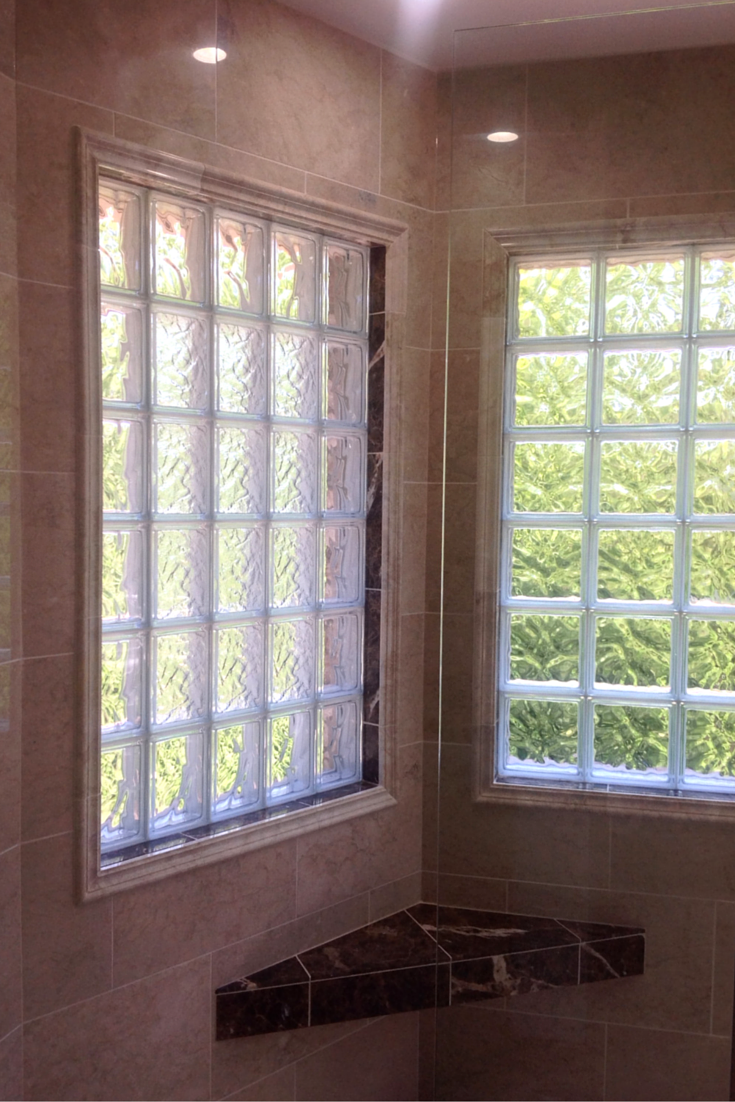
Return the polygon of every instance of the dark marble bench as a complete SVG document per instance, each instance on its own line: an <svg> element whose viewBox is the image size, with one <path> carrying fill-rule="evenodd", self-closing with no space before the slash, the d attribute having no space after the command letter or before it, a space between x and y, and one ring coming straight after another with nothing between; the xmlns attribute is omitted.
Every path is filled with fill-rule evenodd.
<svg viewBox="0 0 735 1102"><path fill-rule="evenodd" d="M422 903L216 989L216 1037L220 1040L502 997L643 974L645 938L643 929L437 906Z"/></svg>

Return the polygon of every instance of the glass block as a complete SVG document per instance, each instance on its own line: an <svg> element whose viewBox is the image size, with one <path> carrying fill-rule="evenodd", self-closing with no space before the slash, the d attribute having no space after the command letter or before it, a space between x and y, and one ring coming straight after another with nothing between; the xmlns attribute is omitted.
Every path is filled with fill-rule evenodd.
<svg viewBox="0 0 735 1102"><path fill-rule="evenodd" d="M735 692L735 621L700 620L690 620L688 624L688 688L714 692Z"/></svg>
<svg viewBox="0 0 735 1102"><path fill-rule="evenodd" d="M103 421L102 440L102 475L103 507L104 513L121 514L139 514L145 509L145 496L143 484L144 435L142 422L135 420L105 420Z"/></svg>
<svg viewBox="0 0 735 1102"><path fill-rule="evenodd" d="M577 761L578 733L578 706L576 702L564 702L533 699L511 699L509 705L508 764L527 763L569 765L574 765Z"/></svg>
<svg viewBox="0 0 735 1102"><path fill-rule="evenodd" d="M693 511L699 514L726 514L735 512L735 440L725 439L723 440L697 440L694 445L694 490Z"/></svg>
<svg viewBox="0 0 735 1102"><path fill-rule="evenodd" d="M139 728L142 721L142 694L143 638L134 634L112 640L103 639L101 647L101 720L103 736Z"/></svg>
<svg viewBox="0 0 735 1102"><path fill-rule="evenodd" d="M691 533L690 600L695 603L735 605L735 531L718 531L696 530Z"/></svg>
<svg viewBox="0 0 735 1102"><path fill-rule="evenodd" d="M361 568L362 529L355 525L346 524L324 526L322 538L322 574L323 593L322 598L326 604L341 604L354 603L361 600L363 595L363 576Z"/></svg>
<svg viewBox="0 0 735 1102"><path fill-rule="evenodd" d="M708 252L702 255L700 265L700 292L699 331L727 330L735 329L735 253L728 251L714 255Z"/></svg>
<svg viewBox="0 0 735 1102"><path fill-rule="evenodd" d="M613 263L608 261L606 276L605 332L609 334L629 334L679 331L682 326L683 311L684 261L680 256Z"/></svg>
<svg viewBox="0 0 735 1102"><path fill-rule="evenodd" d="M216 531L217 577L217 611L221 613L233 613L249 611L261 611L265 605L265 569L264 565L265 531L262 526L244 526L240 527L218 526Z"/></svg>
<svg viewBox="0 0 735 1102"><path fill-rule="evenodd" d="M152 357L153 403L161 406L206 410L209 398L208 327L204 317L156 311L153 316L153 340Z"/></svg>
<svg viewBox="0 0 735 1102"><path fill-rule="evenodd" d="M153 530L153 617L160 620L180 618L185 619L205 616L208 611L209 567L209 535L206 528L186 528L158 527Z"/></svg>
<svg viewBox="0 0 735 1102"><path fill-rule="evenodd" d="M359 743L360 725L358 703L353 700L321 706L318 712L318 736L316 774L319 787L324 788L354 780L359 779Z"/></svg>
<svg viewBox="0 0 735 1102"><path fill-rule="evenodd" d="M681 350L625 350L624 352L606 353L604 357L604 373L602 418L605 424L646 424L677 423L679 418L679 404L681 361Z"/></svg>
<svg viewBox="0 0 735 1102"><path fill-rule="evenodd" d="M194 421L183 422L155 421L153 427L154 462L153 477L153 510L158 514L181 515L204 515L207 510L209 471L209 431L206 423Z"/></svg>
<svg viewBox="0 0 735 1102"><path fill-rule="evenodd" d="M596 622L596 651L595 682L599 685L642 688L668 688L670 681L671 624L669 619L619 618L600 618Z"/></svg>
<svg viewBox="0 0 735 1102"><path fill-rule="evenodd" d="M579 677L579 650L580 618L575 616L513 614L510 618L510 680L577 684Z"/></svg>
<svg viewBox="0 0 735 1102"><path fill-rule="evenodd" d="M263 329L253 326L219 323L217 329L218 409L225 412L245 414L260 417L266 414L267 384L267 354L266 335Z"/></svg>
<svg viewBox="0 0 735 1102"><path fill-rule="evenodd" d="M144 535L142 529L106 529L102 536L102 619L104 624L121 623L138 620L143 616L144 569Z"/></svg>
<svg viewBox="0 0 735 1102"><path fill-rule="evenodd" d="M217 261L216 265L217 281L217 301L220 306L250 314L262 314L264 305L263 301L265 260L265 249L264 232L261 225L226 216L217 218L216 225Z"/></svg>
<svg viewBox="0 0 735 1102"><path fill-rule="evenodd" d="M317 419L318 405L318 350L316 334L312 333L286 330L275 330L272 335L272 408L275 416L312 420Z"/></svg>
<svg viewBox="0 0 735 1102"><path fill-rule="evenodd" d="M345 693L358 691L360 687L360 677L362 646L362 618L359 610L338 612L320 619L320 651L322 659L320 691L327 693Z"/></svg>
<svg viewBox="0 0 735 1102"><path fill-rule="evenodd" d="M673 441L618 441L601 443L600 510L604 513L628 513L673 514L676 508L677 462L677 444Z"/></svg>
<svg viewBox="0 0 735 1102"><path fill-rule="evenodd" d="M360 435L347 433L338 435L330 433L323 438L323 490L325 511L351 515L360 515L364 510L364 491L365 483L364 460L364 438Z"/></svg>
<svg viewBox="0 0 735 1102"><path fill-rule="evenodd" d="M220 514L235 514L256 516L264 513L266 505L266 440L264 427L259 425L239 426L219 424L216 429L217 510Z"/></svg>
<svg viewBox="0 0 735 1102"><path fill-rule="evenodd" d="M263 706L264 696L263 676L264 668L264 630L262 621L253 621L242 625L216 629L214 633L216 653L216 711L220 713L258 709Z"/></svg>
<svg viewBox="0 0 735 1102"><path fill-rule="evenodd" d="M305 431L274 429L272 435L273 460L272 465L272 511L278 514L314 514L317 506L317 442L315 434Z"/></svg>
<svg viewBox="0 0 735 1102"><path fill-rule="evenodd" d="M151 746L152 767L151 772L151 834L183 827L200 819L203 812L203 738L201 731L153 742Z"/></svg>
<svg viewBox="0 0 735 1102"><path fill-rule="evenodd" d="M99 233L100 277L101 285L129 290L139 290L141 283L141 211L140 196L135 192L113 186L101 186L99 190Z"/></svg>
<svg viewBox="0 0 735 1102"><path fill-rule="evenodd" d="M639 529L604 529L599 531L598 556L598 598L625 601L671 601L673 597L674 551L675 538L673 531L654 531Z"/></svg>
<svg viewBox="0 0 735 1102"><path fill-rule="evenodd" d="M337 243L328 243L324 249L327 281L326 312L325 323L331 327L354 332L363 332L366 325L367 288L365 254L359 248Z"/></svg>
<svg viewBox="0 0 735 1102"><path fill-rule="evenodd" d="M669 709L659 708L613 705L594 705L594 767L610 770L643 773L666 773L668 768L669 724Z"/></svg>
<svg viewBox="0 0 735 1102"><path fill-rule="evenodd" d="M591 267L588 262L550 267L520 267L518 274L518 337L580 336L589 333L591 286Z"/></svg>
<svg viewBox="0 0 735 1102"><path fill-rule="evenodd" d="M233 815L251 808L258 803L260 796L260 773L261 745L260 724L257 720L240 724L217 728L213 732L213 778L214 782L213 811L214 816Z"/></svg>
<svg viewBox="0 0 735 1102"><path fill-rule="evenodd" d="M715 778L730 778L735 776L735 711L712 710L686 709L686 773Z"/></svg>
<svg viewBox="0 0 735 1102"><path fill-rule="evenodd" d="M138 743L103 751L100 760L101 810L101 842L104 848L127 842L139 835L141 827L141 747Z"/></svg>
<svg viewBox="0 0 735 1102"><path fill-rule="evenodd" d="M696 416L698 423L735 423L735 346L713 348L699 348L697 369Z"/></svg>
<svg viewBox="0 0 735 1102"><path fill-rule="evenodd" d="M269 558L271 571L269 605L275 609L311 607L315 601L316 547L316 530L313 526L277 524L271 528Z"/></svg>
<svg viewBox="0 0 735 1102"><path fill-rule="evenodd" d="M350 424L362 423L365 419L365 388L366 370L364 349L361 345L329 339L324 346L325 356L326 377L323 396L323 416L328 419Z"/></svg>
<svg viewBox="0 0 735 1102"><path fill-rule="evenodd" d="M271 313L278 317L313 323L316 319L317 255L316 239L281 229L273 230L273 276Z"/></svg>
<svg viewBox="0 0 735 1102"><path fill-rule="evenodd" d="M583 425L586 421L586 402L588 357L586 353L577 354L518 356L515 361L515 381L514 424L521 426Z"/></svg>
<svg viewBox="0 0 735 1102"><path fill-rule="evenodd" d="M205 629L153 634L151 686L153 698L152 714L154 724L162 724L197 720L206 714L207 707L208 653L208 635Z"/></svg>
<svg viewBox="0 0 735 1102"><path fill-rule="evenodd" d="M271 801L300 794L308 790L311 783L311 766L313 734L313 717L311 711L303 711L272 717L268 722L267 775L267 795Z"/></svg>
<svg viewBox="0 0 735 1102"><path fill-rule="evenodd" d="M581 595L582 532L576 529L514 528L512 532L511 575L511 593L512 597L576 599Z"/></svg>
<svg viewBox="0 0 735 1102"><path fill-rule="evenodd" d="M136 305L120 305L103 302L101 306L101 393L104 401L139 403L143 401L143 319L141 309Z"/></svg>
<svg viewBox="0 0 735 1102"><path fill-rule="evenodd" d="M310 617L288 620L274 620L269 625L270 701L275 704L306 700L314 693L315 665L315 649L314 622Z"/></svg>
<svg viewBox="0 0 735 1102"><path fill-rule="evenodd" d="M582 512L585 452L585 443L544 443L529 442L515 444L513 448L513 509L518 512L562 512L577 513Z"/></svg>
<svg viewBox="0 0 735 1102"><path fill-rule="evenodd" d="M190 204L159 200L153 204L154 243L154 292L159 295L175 299L200 303L204 301L206 284L205 257L206 222L203 210Z"/></svg>

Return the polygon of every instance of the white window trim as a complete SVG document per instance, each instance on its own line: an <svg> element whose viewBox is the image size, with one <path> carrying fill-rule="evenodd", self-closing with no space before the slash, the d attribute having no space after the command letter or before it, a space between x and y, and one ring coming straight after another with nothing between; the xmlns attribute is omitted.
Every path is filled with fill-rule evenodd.
<svg viewBox="0 0 735 1102"><path fill-rule="evenodd" d="M406 278L405 249L395 245L408 231L404 224L249 180L241 179L177 157L98 134L80 130L78 159L80 206L78 237L80 300L82 304L80 402L78 436L78 568L77 665L80 771L78 809L81 899L90 900L278 842L395 805L395 732L399 599L398 586L385 583L395 577L400 538L400 420L392 413L398 408L399 364L388 339L384 413L383 549L382 555L380 763L381 783L372 790L329 800L322 806L295 811L285 816L103 869L100 865L100 716L99 651L101 635L101 406L99 352L99 264L97 248L97 193L100 174L147 187L155 187L220 204L246 206L256 216L289 222L308 230L388 248L387 285L401 290Z"/></svg>

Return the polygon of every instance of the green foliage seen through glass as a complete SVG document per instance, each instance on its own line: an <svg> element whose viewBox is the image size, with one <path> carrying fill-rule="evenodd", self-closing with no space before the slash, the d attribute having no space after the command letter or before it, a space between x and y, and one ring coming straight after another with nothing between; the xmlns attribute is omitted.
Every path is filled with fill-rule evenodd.
<svg viewBox="0 0 735 1102"><path fill-rule="evenodd" d="M735 347L729 346L724 348L716 348L700 349L698 358L697 375L697 420L700 424L709 423L726 423L735 421Z"/></svg>
<svg viewBox="0 0 735 1102"><path fill-rule="evenodd" d="M508 751L510 760L527 761L539 763L575 764L577 760L578 728L578 705L574 703L530 699L522 700L512 699L509 705L509 738Z"/></svg>
<svg viewBox="0 0 735 1102"><path fill-rule="evenodd" d="M735 711L703 711L691 709L686 711L686 770L702 775L712 774L727 777L735 777Z"/></svg>
<svg viewBox="0 0 735 1102"><path fill-rule="evenodd" d="M644 772L651 770L662 771L667 770L669 724L668 709L658 708L610 705L595 705L594 754L596 764L614 768Z"/></svg>
<svg viewBox="0 0 735 1102"><path fill-rule="evenodd" d="M606 274L606 305L605 332L609 334L672 332L681 330L683 311L684 259L665 258L660 260L639 261L628 263L608 263Z"/></svg>
<svg viewBox="0 0 735 1102"><path fill-rule="evenodd" d="M532 529L514 528L512 535L512 575L511 592L514 597L546 598L572 598L580 596L581 584L582 533L578 530L560 529Z"/></svg>
<svg viewBox="0 0 735 1102"><path fill-rule="evenodd" d="M599 532L598 567L598 598L631 601L671 601L673 596L674 546L674 533L667 531L651 531L639 529L604 529Z"/></svg>
<svg viewBox="0 0 735 1102"><path fill-rule="evenodd" d="M677 464L677 444L672 441L615 441L601 443L600 508L603 513L633 513L674 514L676 503Z"/></svg>
<svg viewBox="0 0 735 1102"><path fill-rule="evenodd" d="M688 687L712 691L735 691L735 621L691 620L688 625Z"/></svg>
<svg viewBox="0 0 735 1102"><path fill-rule="evenodd" d="M677 423L679 415L680 367L681 354L678 350L656 351L627 350L620 353L607 352L604 358L603 422L607 424L644 424Z"/></svg>
<svg viewBox="0 0 735 1102"><path fill-rule="evenodd" d="M519 268L518 303L518 337L528 337L578 336L589 332L591 271L589 262L575 265L541 268Z"/></svg>
<svg viewBox="0 0 735 1102"><path fill-rule="evenodd" d="M511 618L510 680L551 681L566 683L577 683L579 676L579 642L580 618L575 616L533 615L513 614Z"/></svg>
<svg viewBox="0 0 735 1102"><path fill-rule="evenodd" d="M735 531L723 531L693 530L691 536L690 594L692 601L722 604L735 604Z"/></svg>
<svg viewBox="0 0 735 1102"><path fill-rule="evenodd" d="M514 448L514 479L513 508L519 512L581 512L584 474L585 443L547 443L525 442L516 444Z"/></svg>
<svg viewBox="0 0 735 1102"><path fill-rule="evenodd" d="M695 442L694 501L694 512L700 514L726 514L735 512L735 440L701 440Z"/></svg>
<svg viewBox="0 0 735 1102"><path fill-rule="evenodd" d="M586 418L587 353L582 354L521 356L516 359L515 423L520 426L545 425L584 425Z"/></svg>
<svg viewBox="0 0 735 1102"><path fill-rule="evenodd" d="M735 329L735 258L730 254L714 257L702 255L700 267L700 301L699 328L703 331Z"/></svg>
<svg viewBox="0 0 735 1102"><path fill-rule="evenodd" d="M598 617L596 623L595 680L597 684L616 685L643 688L667 688L670 682L671 634L671 623L668 619L608 617Z"/></svg>

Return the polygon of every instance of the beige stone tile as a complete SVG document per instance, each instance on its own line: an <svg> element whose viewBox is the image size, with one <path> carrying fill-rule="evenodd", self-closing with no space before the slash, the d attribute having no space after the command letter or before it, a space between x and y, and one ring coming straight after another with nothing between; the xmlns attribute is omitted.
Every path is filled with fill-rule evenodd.
<svg viewBox="0 0 735 1102"><path fill-rule="evenodd" d="M435 900L438 896L438 879L435 871L439 868L439 810L440 804L439 781L439 743L426 742L424 748L423 765L422 820L423 824L422 893L424 899Z"/></svg>
<svg viewBox="0 0 735 1102"><path fill-rule="evenodd" d="M0 1041L0 1101L5 1102L14 1102L23 1097L23 1027L19 1027Z"/></svg>
<svg viewBox="0 0 735 1102"><path fill-rule="evenodd" d="M450 483L476 482L478 476L477 463L477 440L481 358L479 349L451 351L445 360L444 352L432 353L431 402L429 440L429 481L440 481L442 477L444 420L446 404L447 438L446 477Z"/></svg>
<svg viewBox="0 0 735 1102"><path fill-rule="evenodd" d="M621 891L640 891L735 900L735 837L730 823L695 818L641 817L632 815L614 817L611 828L611 886Z"/></svg>
<svg viewBox="0 0 735 1102"><path fill-rule="evenodd" d="M215 123L215 67L199 63L192 58L194 48L212 43L215 31L215 0L163 0L154 7L140 0L124 5L108 0L98 3L82 0L72 6L50 6L42 0L27 0L17 8L17 71L19 81L75 99L204 136L211 134Z"/></svg>
<svg viewBox="0 0 735 1102"><path fill-rule="evenodd" d="M75 440L78 416L77 383L80 369L77 342L79 295L70 289L26 282L20 282L20 390L22 438L21 449L22 470L27 471L73 471L75 467Z"/></svg>
<svg viewBox="0 0 735 1102"><path fill-rule="evenodd" d="M439 876L438 889L438 901L441 905L472 908L491 911L508 912L508 884L505 880L460 876L444 873Z"/></svg>
<svg viewBox="0 0 735 1102"><path fill-rule="evenodd" d="M628 200L629 215L631 219L661 218L669 216L675 218L686 215L726 214L735 211L735 190L685 195L660 195L633 197Z"/></svg>
<svg viewBox="0 0 735 1102"><path fill-rule="evenodd" d="M418 1044L418 1015L413 1013L378 1019L364 1029L352 1034L326 1049L322 1049L298 1062L295 1069L297 1098L319 1102L355 1100L368 1100L372 1102L410 1100L417 1098ZM374 1059L378 1051L381 1059Z"/></svg>
<svg viewBox="0 0 735 1102"><path fill-rule="evenodd" d="M733 1020L733 991L735 987L735 904L718 901L716 905L716 916L713 979L712 1033L721 1036L731 1037Z"/></svg>
<svg viewBox="0 0 735 1102"><path fill-rule="evenodd" d="M402 545L400 563L400 579L401 589L400 608L404 615L423 612L425 607L425 560L422 552L426 542L427 502L427 488L425 484L417 483L405 483L403 487Z"/></svg>
<svg viewBox="0 0 735 1102"><path fill-rule="evenodd" d="M448 348L479 348L481 344L481 320L483 309L483 253L486 216L484 211L473 210L453 212L449 219L450 280L448 320Z"/></svg>
<svg viewBox="0 0 735 1102"><path fill-rule="evenodd" d="M261 0L252 0L247 4L226 3L225 14L231 27L230 56L217 70L217 140L263 157L373 191L377 190L380 116L380 50L292 10Z"/></svg>
<svg viewBox="0 0 735 1102"><path fill-rule="evenodd" d="M16 5L15 0L0 0L0 73L13 78L15 74L15 11Z"/></svg>
<svg viewBox="0 0 735 1102"><path fill-rule="evenodd" d="M628 199L606 199L587 201L582 200L565 203L543 201L516 206L508 206L486 209L483 213L486 229L491 235L514 230L554 230L561 227L599 228L599 224L627 218L628 214Z"/></svg>
<svg viewBox="0 0 735 1102"><path fill-rule="evenodd" d="M421 873L417 872L403 878L380 886L370 892L370 921L374 922L381 918L413 905L422 900L421 887Z"/></svg>
<svg viewBox="0 0 735 1102"><path fill-rule="evenodd" d="M23 662L22 688L23 742L22 786L22 834L24 842L73 830L73 806L75 783L75 664L73 654L28 659Z"/></svg>
<svg viewBox="0 0 735 1102"><path fill-rule="evenodd" d="M24 654L28 657L71 652L75 646L75 490L73 476L65 474L29 473L22 476L23 527L22 572L23 598L23 638Z"/></svg>
<svg viewBox="0 0 735 1102"><path fill-rule="evenodd" d="M417 1098L422 1102L434 1102L436 1097L434 1076L435 1064L436 1024L437 1009L431 1009L419 1012L419 1077Z"/></svg>
<svg viewBox="0 0 735 1102"><path fill-rule="evenodd" d="M451 180L452 164L452 72L437 73L437 128L436 207L437 211L446 211L452 208Z"/></svg>
<svg viewBox="0 0 735 1102"><path fill-rule="evenodd" d="M444 618L441 676L442 698L442 728L441 737L443 743L466 743L472 739L473 709L473 672L474 620L472 614L457 614L446 612Z"/></svg>
<svg viewBox="0 0 735 1102"><path fill-rule="evenodd" d="M605 1029L604 1024L536 1017L471 1006L458 1006L437 1011L436 1097L457 1099L518 1100L560 1099L589 1101L603 1098L604 1079Z"/></svg>
<svg viewBox="0 0 735 1102"><path fill-rule="evenodd" d="M438 614L427 614L425 618L424 659L424 703L423 710L424 738L433 741L437 739L439 712L439 633L440 619Z"/></svg>
<svg viewBox="0 0 735 1102"><path fill-rule="evenodd" d="M417 348L430 349L432 345L433 313L435 305L433 298L433 269L434 247L433 239L434 217L432 213L414 208L407 208L409 228L407 274L407 288L405 345Z"/></svg>
<svg viewBox="0 0 735 1102"><path fill-rule="evenodd" d="M519 1011L605 1021L656 1029L709 1033L711 1020L714 905L712 901L689 900L675 897L568 888L540 884L518 883L511 881L509 885L509 908L511 912L643 927L647 933L644 975L617 982L607 982L525 996Z"/></svg>
<svg viewBox="0 0 735 1102"><path fill-rule="evenodd" d="M411 482L425 482L427 477L427 457L429 410L429 386L431 355L427 350L407 348L402 353L402 372L401 391L402 395L401 420L403 463L403 480Z"/></svg>
<svg viewBox="0 0 735 1102"><path fill-rule="evenodd" d="M397 736L400 743L408 744L419 741L423 738L423 711L421 693L416 689L423 682L425 617L421 614L405 615L400 618L399 673L396 682L398 702Z"/></svg>
<svg viewBox="0 0 735 1102"><path fill-rule="evenodd" d="M381 170L380 189L382 193L406 202L433 209L436 151L436 74L422 67L384 51L382 56L381 107Z"/></svg>
<svg viewBox="0 0 735 1102"><path fill-rule="evenodd" d="M75 282L74 229L78 204L78 191L76 181L76 126L110 134L114 131L112 113L20 85L17 91L18 151L18 267L20 275L26 279L72 286ZM63 67L72 69L65 57Z"/></svg>
<svg viewBox="0 0 735 1102"><path fill-rule="evenodd" d="M149 979L101 995L29 1023L25 1030L25 1066L26 1098L30 1100L51 1099L147 1100L164 1099L198 1100L209 1097L211 1014L210 963L206 960L194 961Z"/></svg>
<svg viewBox="0 0 735 1102"><path fill-rule="evenodd" d="M425 608L432 613L439 613L441 600L442 555L443 495L441 482L431 482L427 487L426 561Z"/></svg>
<svg viewBox="0 0 735 1102"><path fill-rule="evenodd" d="M295 1091L295 1073L293 1065L277 1071L242 1090L226 1096L228 1102L281 1102L290 1102L296 1098Z"/></svg>
<svg viewBox="0 0 735 1102"><path fill-rule="evenodd" d="M16 177L16 158L14 154L16 143L16 92L14 80L0 72L0 132L4 149L13 151L12 155L3 156L0 166L0 273L15 274L17 267ZM0 43L3 43L1 8L0 10Z"/></svg>
<svg viewBox="0 0 735 1102"><path fill-rule="evenodd" d="M22 661L14 661L0 665L0 698L2 702L2 717L6 725L0 740L0 774L3 778L4 798L0 805L0 853L20 842L21 810L20 800L21 780L21 703Z"/></svg>
<svg viewBox="0 0 735 1102"><path fill-rule="evenodd" d="M644 1102L653 1098L685 1102L706 1102L730 1099L730 1038L718 1038L612 1025L608 1027L605 1097L610 1102Z"/></svg>
<svg viewBox="0 0 735 1102"><path fill-rule="evenodd" d="M474 608L475 580L475 526L477 502L477 487L475 483L448 482L446 486L445 502L444 589L444 609L454 615L471 613Z"/></svg>
<svg viewBox="0 0 735 1102"><path fill-rule="evenodd" d="M4 1037L22 1023L22 974L20 846L15 846L0 855L0 990L4 993L0 1003L0 1037Z"/></svg>
<svg viewBox="0 0 735 1102"><path fill-rule="evenodd" d="M433 300L431 349L444 351L447 345L448 329L447 307L448 289L449 242L449 228L450 216L445 213L438 213L434 219L432 261L432 294Z"/></svg>
<svg viewBox="0 0 735 1102"><path fill-rule="evenodd" d="M177 875L115 896L113 903L114 927L113 970L115 986L120 985L221 948L294 918L295 872L296 843L290 841L240 855L231 859Z"/></svg>
<svg viewBox="0 0 735 1102"><path fill-rule="evenodd" d="M109 900L81 904L76 901L74 867L76 855L72 835L64 834L23 845L22 882L24 1009L26 1019L48 1014L71 1003L102 993L110 988L112 938L111 905Z"/></svg>
<svg viewBox="0 0 735 1102"><path fill-rule="evenodd" d="M18 281L13 277L0 274L0 430L4 438L0 460L0 470L20 470L20 443L19 439L20 417L19 381ZM4 504L9 503L6 495Z"/></svg>

